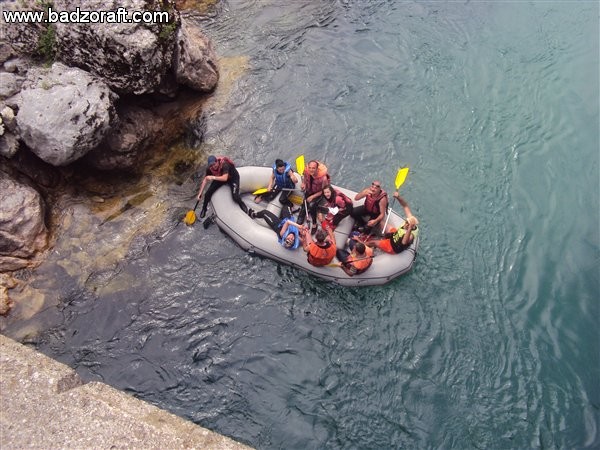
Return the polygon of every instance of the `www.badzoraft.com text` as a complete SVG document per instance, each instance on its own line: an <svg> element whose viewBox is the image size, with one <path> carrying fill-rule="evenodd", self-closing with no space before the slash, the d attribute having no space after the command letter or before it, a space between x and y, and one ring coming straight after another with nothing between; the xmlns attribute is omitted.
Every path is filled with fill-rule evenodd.
<svg viewBox="0 0 600 450"><path fill-rule="evenodd" d="M71 23L75 24L88 23L169 23L169 13L166 11L133 11L130 14L126 8L120 7L118 9L106 11L102 10L95 11L83 10L78 7L72 11L55 11L50 7L45 11L2 10L2 13L5 24L18 23Z"/></svg>

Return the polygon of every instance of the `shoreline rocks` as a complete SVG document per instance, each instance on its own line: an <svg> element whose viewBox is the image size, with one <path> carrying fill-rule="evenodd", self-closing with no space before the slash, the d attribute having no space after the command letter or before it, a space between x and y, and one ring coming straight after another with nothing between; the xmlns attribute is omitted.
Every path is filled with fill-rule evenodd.
<svg viewBox="0 0 600 450"><path fill-rule="evenodd" d="M51 233L46 220L49 215L44 199L57 173L79 161L99 170L133 171L147 156L147 148L165 137L164 124L172 122L172 117L162 117L160 104L167 99L174 100L182 85L201 94L213 92L219 80L217 57L211 41L199 28L197 23L177 10L175 0L55 0L52 4L53 11L96 10L108 11L123 8L131 15L133 11L162 11L170 13L168 23L128 23L64 24L30 23L8 24L0 17L0 162L0 203L3 212L0 221L0 273L13 271L32 265L35 255L46 248ZM42 11L44 3L36 0L3 0L3 10ZM37 173L47 167L47 175ZM46 61L51 58L53 62L49 67Z"/></svg>

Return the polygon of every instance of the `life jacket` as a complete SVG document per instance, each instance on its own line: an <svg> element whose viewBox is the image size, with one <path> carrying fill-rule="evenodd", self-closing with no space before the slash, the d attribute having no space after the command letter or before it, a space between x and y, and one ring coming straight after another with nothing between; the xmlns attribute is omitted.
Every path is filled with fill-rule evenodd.
<svg viewBox="0 0 600 450"><path fill-rule="evenodd" d="M340 211L344 209L348 208L348 205L352 205L353 203L351 199L343 193L341 191L335 190L335 201L326 200L325 205L327 208L331 208L338 207ZM325 218L328 221L332 221L334 216L331 212L328 212Z"/></svg>
<svg viewBox="0 0 600 450"><path fill-rule="evenodd" d="M217 160L217 165L213 170L213 166L209 166L209 171L210 171L212 175L217 176L223 175L222 170L224 162L225 163L227 163L232 166L235 167L235 165L233 161L229 158L225 156L220 156L216 158Z"/></svg>
<svg viewBox="0 0 600 450"><path fill-rule="evenodd" d="M279 242L283 247L286 237L291 233L293 233L295 237L294 245L291 247L285 247L291 250L298 248L300 244L300 240L299 231L297 227L290 224L287 228L284 236L279 238ZM279 224L280 230L288 219L284 217Z"/></svg>
<svg viewBox="0 0 600 450"><path fill-rule="evenodd" d="M359 256L355 258L354 255L348 256L347 263L351 264L356 270L355 274L359 274L365 272L369 268L373 261L373 249L367 246L365 249L365 254Z"/></svg>
<svg viewBox="0 0 600 450"><path fill-rule="evenodd" d="M406 233L406 229L403 227L399 227L394 233L391 238L391 243L393 248L396 253L399 253L409 247L410 243L407 245L402 245L402 240ZM415 229L411 230L411 233L414 241L418 235L419 230L417 226Z"/></svg>
<svg viewBox="0 0 600 450"><path fill-rule="evenodd" d="M285 169L283 174L278 173L275 163L273 166L273 173L275 177L275 185L281 188L291 188L295 187L289 175L289 171L291 170L291 165L287 162L285 162Z"/></svg>
<svg viewBox="0 0 600 450"><path fill-rule="evenodd" d="M387 196L387 193L382 189L377 196L368 195L365 197L365 201L364 205L367 212L372 215L379 215L381 212L379 203L382 198Z"/></svg>
<svg viewBox="0 0 600 450"><path fill-rule="evenodd" d="M336 253L336 247L330 242L326 242L326 247L321 247L314 242L310 245L309 245L307 258L309 263L317 267L321 267L326 265L330 263L333 259Z"/></svg>
<svg viewBox="0 0 600 450"><path fill-rule="evenodd" d="M316 193L320 191L328 184L330 184L330 175L328 174L326 165L320 162L316 162L318 163L317 173L315 177L313 177L306 171L304 172L304 176L305 194L308 196Z"/></svg>

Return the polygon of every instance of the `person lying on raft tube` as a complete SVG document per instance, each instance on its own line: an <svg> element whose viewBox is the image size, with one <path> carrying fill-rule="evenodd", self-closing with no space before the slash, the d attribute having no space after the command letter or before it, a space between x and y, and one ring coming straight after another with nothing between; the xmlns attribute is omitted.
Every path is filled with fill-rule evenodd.
<svg viewBox="0 0 600 450"><path fill-rule="evenodd" d="M407 202L396 191L394 195L403 207L407 218L403 225L399 229L391 228L385 233L383 238L368 241L366 245L372 247L376 247L387 253L394 254L400 253L410 247L412 243L417 236L419 231L417 226L419 222L417 218L413 215Z"/></svg>
<svg viewBox="0 0 600 450"><path fill-rule="evenodd" d="M255 198L256 203L263 201L269 202L280 192L279 202L283 205L293 207L292 203L288 198L298 181L298 179L291 167L290 163L277 158L272 168L273 169L267 189L268 192Z"/></svg>
<svg viewBox="0 0 600 450"><path fill-rule="evenodd" d="M315 233L317 229L317 208L322 196L323 187L331 183L330 176L327 171L327 167L322 163L312 159L308 164L307 168L304 173L301 188L304 192L305 207L301 209L298 218L298 224L304 224L307 212L306 209L308 209L308 213L311 217L312 225L311 233Z"/></svg>
<svg viewBox="0 0 600 450"><path fill-rule="evenodd" d="M240 193L240 176L233 161L229 158L224 156L215 157L214 155L209 155L207 163L206 175L201 184L197 197L200 200L207 182L211 182L210 186L206 192L200 214L200 218L205 218L207 207L215 191L227 183L230 187L234 201L239 204L240 208L247 213L247 207L241 198Z"/></svg>
<svg viewBox="0 0 600 450"><path fill-rule="evenodd" d="M248 214L251 218L256 219L262 218L277 235L279 243L284 247L291 250L295 250L300 246L301 240L300 234L301 232L302 226L292 220L293 218L290 209L287 205L282 208L281 218L279 218L273 213L265 209L257 212L249 208Z"/></svg>
<svg viewBox="0 0 600 450"><path fill-rule="evenodd" d="M321 223L321 227L324 229L332 228L334 230L338 226L342 219L350 215L353 210L353 203L351 199L342 192L333 188L331 185L326 185L322 191L323 200L319 209L318 219Z"/></svg>

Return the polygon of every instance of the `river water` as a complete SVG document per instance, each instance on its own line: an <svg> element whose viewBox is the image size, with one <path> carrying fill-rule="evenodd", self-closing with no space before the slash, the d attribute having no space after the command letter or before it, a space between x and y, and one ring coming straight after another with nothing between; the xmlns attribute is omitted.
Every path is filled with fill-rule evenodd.
<svg viewBox="0 0 600 450"><path fill-rule="evenodd" d="M58 302L3 331L76 368L85 379L103 381L204 426L260 449L363 448L599 448L600 400L599 29L598 2L491 2L297 1L237 0L219 4L198 19L225 61L237 61L238 73L224 101L213 103L197 162L210 153L228 153L238 164L270 165L277 156L292 161L300 154L325 161L336 183L358 190L377 178L391 191L398 167L410 166L410 175L401 189L421 223L421 250L412 272L382 287L340 288L275 262L246 254L215 227L185 227L179 219L193 203L198 176L181 179L164 175L147 190L157 209L128 208L128 222L151 222L148 231L122 224L100 239L97 255L113 255L109 263L76 258L77 250L53 258L62 262L38 268L38 287L53 290ZM133 231L126 247L114 254L112 237ZM90 223L85 231L95 236L112 224ZM74 235L82 218L69 222Z"/></svg>

